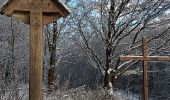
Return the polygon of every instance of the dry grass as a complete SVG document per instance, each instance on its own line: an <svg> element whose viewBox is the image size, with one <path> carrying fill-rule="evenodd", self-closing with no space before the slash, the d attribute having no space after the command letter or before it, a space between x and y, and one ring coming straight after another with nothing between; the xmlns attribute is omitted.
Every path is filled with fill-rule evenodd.
<svg viewBox="0 0 170 100"><path fill-rule="evenodd" d="M87 90L83 88L85 87L78 87L80 88L65 90L67 89L62 90L58 90L50 94L46 94L48 93L45 91L44 92L43 100L131 100L133 99L129 99L124 95L123 95L119 92L114 92L114 95L112 96L107 96L104 89L101 88L97 90ZM9 91L9 90L2 96L1 96L0 100L28 100L28 87L25 87L25 89L20 89L19 97L18 99L14 98L16 97L13 92L14 91ZM134 99L132 100L136 100L138 99Z"/></svg>

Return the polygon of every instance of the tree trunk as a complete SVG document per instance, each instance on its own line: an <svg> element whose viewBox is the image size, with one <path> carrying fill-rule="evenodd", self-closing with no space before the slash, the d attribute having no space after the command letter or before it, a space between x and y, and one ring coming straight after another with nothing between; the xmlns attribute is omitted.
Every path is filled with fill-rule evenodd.
<svg viewBox="0 0 170 100"><path fill-rule="evenodd" d="M57 29L57 22L56 20L53 24L53 40L51 53L50 64L50 68L48 74L48 92L51 93L54 89L56 87L55 84L55 80L56 72L55 74L56 62L56 47L58 35L57 37L58 34Z"/></svg>
<svg viewBox="0 0 170 100"><path fill-rule="evenodd" d="M111 63L112 63L111 59L112 51L110 47L108 46L106 49L106 63L105 67L106 67L104 81L104 87L107 87L108 93L109 95L113 95L113 92L112 87L113 89L112 80L112 76L113 72L112 74L113 70L111 68Z"/></svg>
<svg viewBox="0 0 170 100"><path fill-rule="evenodd" d="M108 23L108 31L109 31L106 38L106 60L105 69L106 67L105 72L104 87L107 87L107 89L109 93L109 95L112 95L113 94L112 89L113 88L112 83L112 79L111 70L112 58L111 60L112 56L112 45L111 41L112 37L111 26L111 19L109 16Z"/></svg>
<svg viewBox="0 0 170 100"><path fill-rule="evenodd" d="M13 88L14 95L16 100L19 98L18 84L17 71L17 69L15 65L15 54L14 56L15 52L15 36L13 26L13 18L11 18L11 23L12 37L11 45L12 47L11 53L12 55L11 54L12 62L12 77L14 85L14 90Z"/></svg>
<svg viewBox="0 0 170 100"><path fill-rule="evenodd" d="M106 38L106 60L105 69L106 67L105 71L104 86L105 87L107 87L108 93L109 95L113 95L113 82L112 84L113 80L112 81L113 77L112 79L113 76L113 70L111 69L112 59L112 54L113 50L112 46L113 42L112 44L113 39L112 41L113 37L113 31L115 23L114 20L114 1L109 1L111 2L110 13L109 11L108 26L108 32Z"/></svg>

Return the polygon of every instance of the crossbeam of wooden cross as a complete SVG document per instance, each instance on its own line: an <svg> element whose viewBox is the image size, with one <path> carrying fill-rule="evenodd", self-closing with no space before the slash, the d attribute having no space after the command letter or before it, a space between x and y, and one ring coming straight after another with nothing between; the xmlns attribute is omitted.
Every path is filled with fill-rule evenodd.
<svg viewBox="0 0 170 100"><path fill-rule="evenodd" d="M136 61L134 60L139 61L143 61L143 100L148 100L148 82L147 67L147 62L150 61L170 61L170 56L147 56L147 39L145 35L143 38L143 56L129 56L131 55L127 56L120 56L120 60L124 61L128 61L132 60Z"/></svg>
<svg viewBox="0 0 170 100"><path fill-rule="evenodd" d="M1 13L4 13L5 15L12 16L12 15L17 17L20 20L27 24L30 24L30 58L29 67L30 65L29 72L29 100L42 100L42 80L43 56L43 25L48 24L61 17L67 17L70 12L65 5L58 0L9 0L4 6L1 11Z"/></svg>

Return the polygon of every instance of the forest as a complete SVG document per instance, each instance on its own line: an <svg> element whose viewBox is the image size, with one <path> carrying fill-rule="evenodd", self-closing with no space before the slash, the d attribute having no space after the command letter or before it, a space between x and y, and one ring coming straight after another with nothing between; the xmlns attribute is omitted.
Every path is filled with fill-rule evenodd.
<svg viewBox="0 0 170 100"><path fill-rule="evenodd" d="M136 56L142 56L144 52L143 47L143 37L146 36L147 50L147 56L163 56L170 57L170 0L55 0L60 2L70 14L66 18L61 17L61 18L43 26L43 70L42 74L43 94L43 100L144 100L143 85L143 67L144 65L142 60L134 60L124 61L119 58L122 56L127 56L131 55ZM1 12L0 17L0 100L29 100L29 89L30 49L30 25L21 21L14 16L7 16ZM148 89L148 100L170 100L170 61L156 61L157 59L152 60L154 61L147 61ZM2 7L9 1L7 0L0 0L0 13Z"/></svg>

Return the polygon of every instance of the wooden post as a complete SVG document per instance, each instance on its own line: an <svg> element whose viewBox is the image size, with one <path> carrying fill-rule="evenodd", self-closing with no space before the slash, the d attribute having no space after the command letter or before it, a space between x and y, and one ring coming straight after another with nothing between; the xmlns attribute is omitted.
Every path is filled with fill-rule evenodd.
<svg viewBox="0 0 170 100"><path fill-rule="evenodd" d="M148 81L147 68L147 46L146 37L143 37L143 91L144 89L143 94L144 95L143 100L148 100Z"/></svg>
<svg viewBox="0 0 170 100"><path fill-rule="evenodd" d="M33 5L31 10L30 13L30 65L29 82L29 100L42 100L42 74L43 58L43 42L42 37L43 39L42 28L42 17L41 4L41 0L31 0L33 1Z"/></svg>
<svg viewBox="0 0 170 100"><path fill-rule="evenodd" d="M27 24L30 24L30 63L29 80L29 100L42 100L42 76L43 58L43 30L42 32L43 25L48 24L54 21L54 19L56 20L60 18L61 17L65 17L69 15L70 13L68 8L63 4L57 0L8 0L8 2L3 6L1 11L0 12L5 14L9 16L13 15L15 16L22 21L23 21Z"/></svg>
<svg viewBox="0 0 170 100"><path fill-rule="evenodd" d="M133 60L137 60L135 61L139 60L143 61L143 100L148 100L148 82L147 67L147 61L170 61L170 56L147 56L147 39L144 35L143 40L143 56L120 56L120 60L126 61Z"/></svg>

